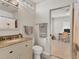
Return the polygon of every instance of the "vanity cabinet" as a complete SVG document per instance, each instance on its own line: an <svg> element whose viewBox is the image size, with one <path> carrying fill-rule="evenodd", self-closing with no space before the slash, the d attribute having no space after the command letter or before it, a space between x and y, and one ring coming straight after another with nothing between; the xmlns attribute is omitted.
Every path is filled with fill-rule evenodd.
<svg viewBox="0 0 79 59"><path fill-rule="evenodd" d="M16 44L9 46L8 47L0 48L0 59L32 59L32 43L30 39L29 41L27 41Z"/></svg>

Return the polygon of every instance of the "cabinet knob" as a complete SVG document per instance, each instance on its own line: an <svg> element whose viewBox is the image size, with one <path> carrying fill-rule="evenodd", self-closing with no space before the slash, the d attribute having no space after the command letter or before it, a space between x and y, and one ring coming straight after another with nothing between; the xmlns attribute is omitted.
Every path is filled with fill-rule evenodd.
<svg viewBox="0 0 79 59"><path fill-rule="evenodd" d="M29 45L26 44L25 46L27 47Z"/></svg>
<svg viewBox="0 0 79 59"><path fill-rule="evenodd" d="M13 51L8 52L11 53L13 53Z"/></svg>

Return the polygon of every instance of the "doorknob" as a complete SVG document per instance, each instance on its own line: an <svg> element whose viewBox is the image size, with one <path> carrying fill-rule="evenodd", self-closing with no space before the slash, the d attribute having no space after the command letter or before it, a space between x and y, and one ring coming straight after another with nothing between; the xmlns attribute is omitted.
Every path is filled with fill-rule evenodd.
<svg viewBox="0 0 79 59"><path fill-rule="evenodd" d="M27 47L29 45L26 44L25 46Z"/></svg>
<svg viewBox="0 0 79 59"><path fill-rule="evenodd" d="M50 34L51 39L53 40L57 39L56 38L54 35Z"/></svg>
<svg viewBox="0 0 79 59"><path fill-rule="evenodd" d="M50 35L51 37L51 34Z"/></svg>
<svg viewBox="0 0 79 59"><path fill-rule="evenodd" d="M8 52L11 53L13 53L13 51Z"/></svg>

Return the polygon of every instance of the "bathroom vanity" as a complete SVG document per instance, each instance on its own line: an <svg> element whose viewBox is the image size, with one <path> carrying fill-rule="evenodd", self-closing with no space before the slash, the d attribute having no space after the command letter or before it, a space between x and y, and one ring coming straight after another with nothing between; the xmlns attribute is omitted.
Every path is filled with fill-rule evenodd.
<svg viewBox="0 0 79 59"><path fill-rule="evenodd" d="M18 39L14 40L16 39L12 40L10 40L0 41L0 59L32 59L32 39L30 38L22 38Z"/></svg>

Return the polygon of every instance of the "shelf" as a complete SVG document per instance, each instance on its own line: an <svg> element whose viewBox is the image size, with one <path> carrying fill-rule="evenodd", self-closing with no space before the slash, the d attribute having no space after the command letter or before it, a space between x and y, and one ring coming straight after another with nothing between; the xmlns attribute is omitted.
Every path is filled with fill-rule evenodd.
<svg viewBox="0 0 79 59"><path fill-rule="evenodd" d="M18 11L18 7L13 4L3 0L0 0L0 9L10 12L14 12Z"/></svg>

